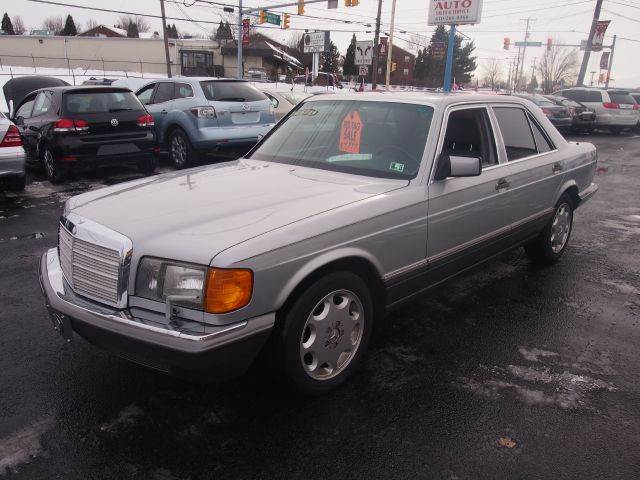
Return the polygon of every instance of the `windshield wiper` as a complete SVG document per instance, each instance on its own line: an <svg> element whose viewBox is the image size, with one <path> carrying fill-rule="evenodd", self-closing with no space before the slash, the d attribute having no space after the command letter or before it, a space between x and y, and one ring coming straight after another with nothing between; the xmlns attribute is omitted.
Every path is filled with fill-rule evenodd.
<svg viewBox="0 0 640 480"><path fill-rule="evenodd" d="M243 97L225 97L217 99L217 101L232 101L243 102L247 100Z"/></svg>

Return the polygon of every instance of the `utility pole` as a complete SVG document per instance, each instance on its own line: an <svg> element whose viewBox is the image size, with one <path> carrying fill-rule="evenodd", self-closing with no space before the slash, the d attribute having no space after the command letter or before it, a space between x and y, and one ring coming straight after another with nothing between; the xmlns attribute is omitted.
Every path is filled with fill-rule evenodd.
<svg viewBox="0 0 640 480"><path fill-rule="evenodd" d="M587 41L587 44L583 56L583 58L578 77L577 82L577 86L583 86L586 73L588 66L593 40L595 33L601 10L603 0L597 0L594 12L592 23Z"/></svg>
<svg viewBox="0 0 640 480"><path fill-rule="evenodd" d="M382 0L378 0L378 6L376 22L374 42L374 53L372 61L372 89L376 91L377 85L377 81L378 67L380 27L381 20Z"/></svg>
<svg viewBox="0 0 640 480"><path fill-rule="evenodd" d="M518 73L520 66L520 59L522 47L518 47L518 51L517 56L515 63L515 68L513 74L513 91L515 94L518 84Z"/></svg>
<svg viewBox="0 0 640 480"><path fill-rule="evenodd" d="M167 74L168 78L172 77L170 58L169 51L166 21L164 4L164 0L160 0L161 11L163 31L164 46Z"/></svg>
<svg viewBox="0 0 640 480"><path fill-rule="evenodd" d="M243 55L242 46L243 30L242 20L243 14L243 9L242 0L239 0L238 13L237 38L237 79L243 79Z"/></svg>
<svg viewBox="0 0 640 480"><path fill-rule="evenodd" d="M526 21L526 26L524 44L522 51L522 59L520 65L520 70L516 73L516 78L519 83L523 75L524 69L525 59L527 44L530 34L529 30L531 18L530 17L520 20Z"/></svg>
<svg viewBox="0 0 640 480"><path fill-rule="evenodd" d="M396 4L396 0L392 0L391 22L389 36L389 42L387 56L386 78L385 85L388 90L390 86L390 79L392 59L393 42L394 36L395 20Z"/></svg>
<svg viewBox="0 0 640 480"><path fill-rule="evenodd" d="M616 40L617 36L615 35L614 34L611 47L611 51L608 65L607 74L605 82L605 88L609 89L609 84L610 80L611 72L614 56Z"/></svg>

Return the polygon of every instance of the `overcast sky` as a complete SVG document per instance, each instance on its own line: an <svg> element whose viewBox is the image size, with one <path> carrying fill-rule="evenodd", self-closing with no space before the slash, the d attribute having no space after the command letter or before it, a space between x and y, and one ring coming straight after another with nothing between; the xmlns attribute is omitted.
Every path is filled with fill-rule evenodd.
<svg viewBox="0 0 640 480"><path fill-rule="evenodd" d="M542 0L535 2L528 0L484 0L482 19L480 25L463 27L459 29L475 42L480 68L485 60L492 57L504 59L505 71L508 60L516 55L517 49L503 50L503 37L508 36L514 41L524 39L524 18L531 17L531 40L545 43L548 36L567 44L576 44L587 37L596 0ZM612 34L618 34L613 70L614 86L640 87L640 65L637 60L640 49L640 0L605 0L601 19L611 20L605 44L610 43ZM373 38L372 32L378 0L361 0L358 7L345 8L343 0L339 0L339 9L329 11L325 2L308 5L305 10L308 16L325 17L356 22L351 24L313 18L292 17L291 28L331 30L333 39L343 53L353 33L361 40ZM72 14L76 21L84 23L90 18L107 25L114 25L120 14L97 12L68 7L38 4L23 0L4 1L0 13L6 9L10 16L21 15L28 28L38 27L47 16ZM396 28L407 31L401 34L396 30L399 45L414 51L419 47L404 40L423 42L417 35L429 37L434 28L427 26L427 0L397 0ZM187 0L166 0L167 16L196 19L192 21L175 21L180 32L205 33L214 27L206 22L218 22L224 14L221 7ZM160 14L159 0L57 0L66 3L149 14ZM389 30L391 5L392 0L383 0L382 31ZM532 64L542 52L542 48L531 48L527 51L526 68L530 73ZM266 7L286 1L245 0L243 5ZM273 29L266 33L283 42L293 32ZM600 52L592 56L588 72L598 70ZM153 30L160 30L160 20L149 18ZM237 0L215 0L219 3L237 5ZM295 14L297 8L293 7L287 10Z"/></svg>

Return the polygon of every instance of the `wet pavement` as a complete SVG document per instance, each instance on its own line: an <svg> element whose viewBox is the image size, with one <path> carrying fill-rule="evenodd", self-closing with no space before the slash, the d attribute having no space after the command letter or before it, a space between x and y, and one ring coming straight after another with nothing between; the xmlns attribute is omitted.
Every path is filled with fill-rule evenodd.
<svg viewBox="0 0 640 480"><path fill-rule="evenodd" d="M79 340L68 346L51 330L36 277L41 252L56 244L56 223L63 201L71 195L138 176L132 172L105 171L55 188L43 180L30 184L22 195L0 195L0 479L185 479L242 478L324 479L363 478L485 479L506 478L639 478L640 474L640 137L633 135L578 137L597 144L599 150L598 195L578 211L569 249L558 265L543 269L532 267L520 249L389 314L376 328L372 348L362 371L343 387L321 398L303 398L284 391L259 367L243 378L217 385L201 386L174 379L115 358Z"/></svg>

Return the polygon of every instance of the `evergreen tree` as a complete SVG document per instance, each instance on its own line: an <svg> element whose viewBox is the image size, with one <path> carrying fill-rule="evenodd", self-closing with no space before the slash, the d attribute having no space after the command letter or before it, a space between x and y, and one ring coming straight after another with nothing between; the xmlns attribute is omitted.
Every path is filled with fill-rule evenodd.
<svg viewBox="0 0 640 480"><path fill-rule="evenodd" d="M228 20L225 24L225 28L227 37L228 39L232 40L235 38L233 29L232 28Z"/></svg>
<svg viewBox="0 0 640 480"><path fill-rule="evenodd" d="M326 72L334 73L338 72L340 56L337 46L330 40L329 51L321 54L321 63L320 67L321 71Z"/></svg>
<svg viewBox="0 0 640 480"><path fill-rule="evenodd" d="M139 33L137 25L135 22L130 22L127 26L127 37L130 38L139 38Z"/></svg>
<svg viewBox="0 0 640 480"><path fill-rule="evenodd" d="M61 32L60 33L61 36L76 36L77 34L77 29L75 25L74 21L71 15L68 15L66 18L65 24Z"/></svg>
<svg viewBox="0 0 640 480"><path fill-rule="evenodd" d="M343 73L346 77L346 75L358 75L359 71L355 64L356 42L356 36L357 35L353 34L351 41L345 55L345 58L343 66Z"/></svg>
<svg viewBox="0 0 640 480"><path fill-rule="evenodd" d="M423 54L423 67L425 84L429 87L443 87L444 73L446 61L446 57L436 58L434 55L434 43L442 43L446 53L448 40L448 32L443 25L439 25L431 38L430 43ZM469 82L472 74L476 68L476 57L472 56L475 47L472 41L463 46L461 36L456 35L454 46L454 53L452 71L452 79L458 84L464 84Z"/></svg>
<svg viewBox="0 0 640 480"><path fill-rule="evenodd" d="M214 37L215 40L223 40L224 30L224 25L221 19L216 30Z"/></svg>
<svg viewBox="0 0 640 480"><path fill-rule="evenodd" d="M4 31L6 35L15 35L15 33L13 25L11 20L7 13L5 12L1 22L1 30L3 30Z"/></svg>
<svg viewBox="0 0 640 480"><path fill-rule="evenodd" d="M424 66L424 54L426 50L419 49L417 55L414 68L414 79L420 81L424 79L424 73L425 75Z"/></svg>

